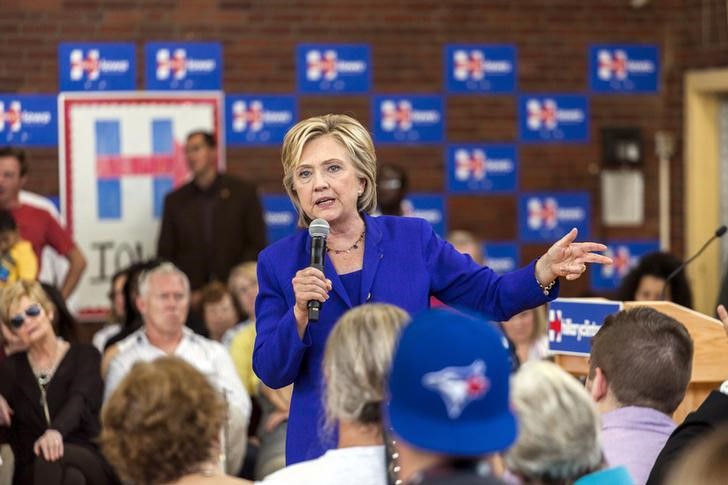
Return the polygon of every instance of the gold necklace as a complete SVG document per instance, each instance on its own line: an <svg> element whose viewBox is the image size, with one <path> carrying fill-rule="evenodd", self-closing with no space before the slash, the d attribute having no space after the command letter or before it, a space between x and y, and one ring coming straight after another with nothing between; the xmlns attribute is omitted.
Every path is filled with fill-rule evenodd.
<svg viewBox="0 0 728 485"><path fill-rule="evenodd" d="M353 245L346 249L342 250L338 250L331 248L327 246L327 252L332 252L337 255L347 253L347 254L356 249L358 249L359 245L363 240L365 235L365 229L360 235L358 239L355 241Z"/></svg>

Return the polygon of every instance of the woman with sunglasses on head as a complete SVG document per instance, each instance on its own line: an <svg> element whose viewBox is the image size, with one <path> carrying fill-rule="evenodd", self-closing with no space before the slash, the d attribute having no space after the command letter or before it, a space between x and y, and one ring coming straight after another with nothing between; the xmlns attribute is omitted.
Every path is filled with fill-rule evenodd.
<svg viewBox="0 0 728 485"><path fill-rule="evenodd" d="M1 323L29 349L8 357L0 365L0 440L5 437L13 449L15 460L14 484L92 483L96 484L117 483L110 467L103 459L95 442L100 430L98 415L102 403L103 384L100 374L100 355L92 345L70 344L57 336L52 325L55 308L38 282L20 281L3 290L0 305Z"/></svg>

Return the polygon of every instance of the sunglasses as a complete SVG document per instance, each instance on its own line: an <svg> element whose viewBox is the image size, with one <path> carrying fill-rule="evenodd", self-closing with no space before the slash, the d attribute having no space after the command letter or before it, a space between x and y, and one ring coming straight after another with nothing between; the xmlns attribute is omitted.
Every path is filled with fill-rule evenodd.
<svg viewBox="0 0 728 485"><path fill-rule="evenodd" d="M35 317L41 314L41 306L37 303L32 305L25 309L23 313L15 315L10 319L10 323L13 328L18 329L24 324L26 317Z"/></svg>

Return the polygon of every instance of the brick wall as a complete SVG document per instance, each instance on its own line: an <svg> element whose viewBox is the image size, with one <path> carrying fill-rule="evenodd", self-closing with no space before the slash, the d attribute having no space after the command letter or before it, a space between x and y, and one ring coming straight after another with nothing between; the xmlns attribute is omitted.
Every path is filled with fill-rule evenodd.
<svg viewBox="0 0 728 485"><path fill-rule="evenodd" d="M725 1L653 0L640 10L629 7L629 0L447 0L320 0L316 1L228 0L157 0L153 2L137 0L4 0L0 20L0 92L55 92L58 86L56 48L60 41L131 41L137 43L139 86L143 86L143 44L148 41L173 40L220 40L224 49L224 89L229 92L289 93L295 90L295 45L300 42L360 42L372 45L374 92L442 92L442 46L447 43L512 43L518 47L518 89L525 92L586 92L588 88L587 49L591 43L653 43L661 47L663 70L660 94L641 96L591 95L591 143L572 145L537 145L521 147L520 190L574 189L590 191L593 205L592 224L594 239L631 238L658 238L657 163L654 153L654 133L667 129L677 137L676 155L672 168L672 244L677 255L683 251L682 116L683 73L686 69L718 66L728 61ZM605 126L632 126L642 128L645 142L646 222L642 228L605 228L600 221L600 129ZM515 99L511 96L450 96L446 103L448 140L457 141L515 141L517 134ZM516 240L516 204L513 196L456 196L449 199L449 226L472 230L479 237L492 240ZM381 162L395 162L410 170L413 191L443 191L444 156L440 147L386 147L377 150ZM276 148L228 148L228 162L231 172L256 180L266 193L281 193L279 156ZM347 112L369 123L369 106L367 96L334 97L311 96L300 99L300 116L331 112ZM36 149L31 152L33 166L28 188L45 194L58 194L56 150ZM586 280L565 287L565 294L579 294L587 288ZM526 245L522 257L538 256L545 246Z"/></svg>

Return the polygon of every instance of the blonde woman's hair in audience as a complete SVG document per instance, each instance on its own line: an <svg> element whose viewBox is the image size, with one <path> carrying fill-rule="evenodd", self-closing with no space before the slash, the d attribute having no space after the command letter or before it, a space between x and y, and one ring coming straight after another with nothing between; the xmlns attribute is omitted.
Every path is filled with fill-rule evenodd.
<svg viewBox="0 0 728 485"><path fill-rule="evenodd" d="M311 220L303 211L293 185L296 167L300 161L303 150L306 144L315 139L326 135L330 135L345 147L347 151L359 178L364 179L365 183L362 195L357 200L357 210L370 214L377 207L376 180L376 156L373 142L367 129L357 120L349 116L341 114L328 114L321 116L313 117L300 121L286 133L283 143L281 157L284 171L283 184L298 213L298 226L307 227Z"/></svg>
<svg viewBox="0 0 728 485"><path fill-rule="evenodd" d="M452 230L447 236L447 241L451 243L457 250L463 253L468 254L472 257L475 262L481 265L484 264L485 260L480 242L475 237L471 232L464 230Z"/></svg>
<svg viewBox="0 0 728 485"><path fill-rule="evenodd" d="M198 471L214 457L214 444L218 439L225 415L225 405L220 395L203 374L181 359L172 357L163 357L151 362L136 363L124 380L112 394L102 411L102 430L100 438L103 453L123 479L138 484L155 484L171 482L187 474Z"/></svg>
<svg viewBox="0 0 728 485"><path fill-rule="evenodd" d="M327 426L330 430L336 421L344 420L368 424L380 423L380 409L384 396L384 387L386 376L389 371L395 344L401 330L410 319L405 311L393 305L372 303L356 307L348 311L339 319L327 340L323 364L326 387L324 399Z"/></svg>
<svg viewBox="0 0 728 485"><path fill-rule="evenodd" d="M523 365L514 377L512 392L512 402L517 415L519 431L516 443L506 454L505 461L511 471L531 480L537 480L545 484L564 483L601 468L603 464L602 452L599 440L600 424L598 413L590 397L582 385L573 377L554 364L546 361L532 361Z"/></svg>
<svg viewBox="0 0 728 485"><path fill-rule="evenodd" d="M700 440L675 464L666 482L667 485L681 485L693 483L703 485L725 485L728 475L728 425L722 425Z"/></svg>
<svg viewBox="0 0 728 485"><path fill-rule="evenodd" d="M239 264L233 268L230 272L228 279L228 287L232 290L233 283L235 279L240 278L245 278L257 282L257 263L254 261L248 261Z"/></svg>
<svg viewBox="0 0 728 485"><path fill-rule="evenodd" d="M38 281L20 280L3 289L0 293L0 318L3 324L14 334L14 330L8 324L12 315L10 315L10 307L25 297L38 303L44 310L51 320L50 315L55 312L55 307L50 299Z"/></svg>

